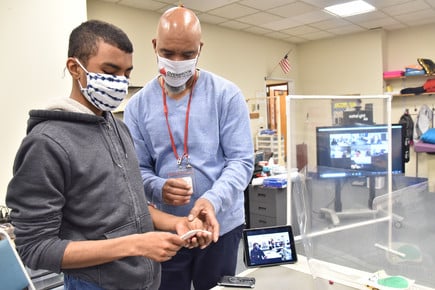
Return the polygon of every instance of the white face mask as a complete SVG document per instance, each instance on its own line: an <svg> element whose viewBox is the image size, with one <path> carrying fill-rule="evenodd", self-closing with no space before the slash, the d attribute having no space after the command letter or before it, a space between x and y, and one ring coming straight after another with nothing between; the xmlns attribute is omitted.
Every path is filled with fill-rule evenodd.
<svg viewBox="0 0 435 290"><path fill-rule="evenodd" d="M88 72L80 62L76 59L77 62L87 74L87 87L83 88L80 82L78 81L82 93L88 101L101 111L110 111L116 109L127 95L128 91L129 81L127 77L107 74Z"/></svg>
<svg viewBox="0 0 435 290"><path fill-rule="evenodd" d="M158 68L159 72L163 77L166 83L172 87L176 88L185 85L186 83L195 73L198 56L193 59L186 60L180 61L174 61L161 57L157 53L158 63Z"/></svg>

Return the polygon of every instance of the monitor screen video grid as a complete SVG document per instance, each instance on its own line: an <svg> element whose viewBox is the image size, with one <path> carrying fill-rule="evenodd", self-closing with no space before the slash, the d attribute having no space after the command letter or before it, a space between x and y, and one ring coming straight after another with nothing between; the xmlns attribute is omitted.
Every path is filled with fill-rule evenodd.
<svg viewBox="0 0 435 290"><path fill-rule="evenodd" d="M389 150L389 146L387 130L387 125L372 125L368 126L320 127L316 128L317 142L317 161L320 177L330 177L383 175L387 174L387 165ZM403 126L395 123L392 127L392 174L400 174L404 173L404 166L402 134Z"/></svg>

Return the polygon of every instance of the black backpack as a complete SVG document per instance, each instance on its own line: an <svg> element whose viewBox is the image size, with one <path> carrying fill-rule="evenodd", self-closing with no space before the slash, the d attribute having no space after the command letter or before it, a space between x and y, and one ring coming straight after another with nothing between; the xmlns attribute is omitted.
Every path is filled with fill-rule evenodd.
<svg viewBox="0 0 435 290"><path fill-rule="evenodd" d="M406 110L404 114L400 117L399 123L404 125L403 126L403 136L402 140L403 148L403 157L405 162L409 162L410 158L410 146L413 139L414 123L412 118L410 115L408 110Z"/></svg>

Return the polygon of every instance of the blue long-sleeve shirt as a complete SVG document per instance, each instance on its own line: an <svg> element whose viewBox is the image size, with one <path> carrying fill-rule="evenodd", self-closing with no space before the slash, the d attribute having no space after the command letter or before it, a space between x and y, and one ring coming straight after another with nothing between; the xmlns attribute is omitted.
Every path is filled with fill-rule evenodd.
<svg viewBox="0 0 435 290"><path fill-rule="evenodd" d="M250 123L246 101L239 88L233 83L207 71L201 70L193 91L190 109L188 128L188 151L194 172L193 184L193 194L190 204L182 206L171 206L162 202L162 187L170 174L177 171L178 166L171 144L169 132L164 113L162 89L157 78L153 79L131 98L126 107L124 114L124 120L132 134L135 144L147 199L155 204L164 211L180 216L184 216L188 214L194 203L200 197L206 198L213 204L220 226L221 235L244 223L245 219L244 206L244 191L249 183L252 176L254 163L253 155L254 151L250 127ZM187 105L189 98L189 93L178 101L165 96L167 102L169 123L177 150L178 155L182 156Z"/></svg>

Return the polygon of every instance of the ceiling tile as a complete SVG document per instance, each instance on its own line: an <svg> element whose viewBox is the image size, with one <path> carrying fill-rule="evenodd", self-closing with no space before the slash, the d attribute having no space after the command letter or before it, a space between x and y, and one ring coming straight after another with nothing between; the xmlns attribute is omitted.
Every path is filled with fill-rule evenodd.
<svg viewBox="0 0 435 290"><path fill-rule="evenodd" d="M302 23L306 24L313 23L324 20L332 19L336 18L335 17L329 14L322 11L312 11L307 13L306 13L293 17L293 19Z"/></svg>
<svg viewBox="0 0 435 290"><path fill-rule="evenodd" d="M309 33L317 32L319 29L309 26L305 25L301 25L303 26L300 26L288 29L283 30L283 32L284 32L291 35L303 35Z"/></svg>
<svg viewBox="0 0 435 290"><path fill-rule="evenodd" d="M180 1L173 0L150 0L152 1L160 2L173 5L176 6L178 5ZM147 0L149 1L151 1L149 0Z"/></svg>
<svg viewBox="0 0 435 290"><path fill-rule="evenodd" d="M312 11L314 11L316 8L311 5L299 1L287 5L276 8L270 9L269 12L286 18L297 16Z"/></svg>
<svg viewBox="0 0 435 290"><path fill-rule="evenodd" d="M367 2L372 5L376 8L378 9L382 9L386 7L400 4L411 1L416 1L414 0L381 0L383 1L375 0L364 0Z"/></svg>
<svg viewBox="0 0 435 290"><path fill-rule="evenodd" d="M184 6L191 9L195 9L199 11L205 12L233 3L238 1L236 0L215 0L211 1L197 0L183 0L182 2ZM177 1L175 2L179 2L181 1Z"/></svg>
<svg viewBox="0 0 435 290"><path fill-rule="evenodd" d="M270 37L274 38L279 39L285 38L291 36L285 33L279 32L270 32L272 33L268 33L267 36Z"/></svg>
<svg viewBox="0 0 435 290"><path fill-rule="evenodd" d="M400 22L392 18L380 18L382 19L378 19L365 22L361 22L358 24L365 28L370 29L389 26L400 24Z"/></svg>
<svg viewBox="0 0 435 290"><path fill-rule="evenodd" d="M325 30L333 28L340 27L344 26L349 25L349 22L339 18L334 17L334 18L317 22L314 22L309 25L320 29L325 29Z"/></svg>
<svg viewBox="0 0 435 290"><path fill-rule="evenodd" d="M257 13L259 10L251 8L246 7L239 4L232 4L226 6L209 11L209 13L215 15L230 19L233 19L241 17L252 14Z"/></svg>
<svg viewBox="0 0 435 290"><path fill-rule="evenodd" d="M266 10L285 5L294 2L296 2L296 0L248 0L245 0L238 2L243 5L250 6L250 7L262 10Z"/></svg>
<svg viewBox="0 0 435 290"><path fill-rule="evenodd" d="M272 32L270 29L266 29L256 26L252 26L246 29L244 29L244 31L252 33L261 35Z"/></svg>
<svg viewBox="0 0 435 290"><path fill-rule="evenodd" d="M356 25L348 24L350 25L329 29L327 31L333 34L338 35L348 34L360 32L364 31L365 30L361 27Z"/></svg>
<svg viewBox="0 0 435 290"><path fill-rule="evenodd" d="M321 8L322 9L328 6L338 4L345 2L346 1L340 0L305 0L300 2L306 2L304 3L309 4L315 7Z"/></svg>
<svg viewBox="0 0 435 290"><path fill-rule="evenodd" d="M426 3L430 5L430 6L435 8L435 0L426 0Z"/></svg>
<svg viewBox="0 0 435 290"><path fill-rule="evenodd" d="M251 26L249 24L236 21L232 20L233 21L227 21L220 24L218 25L223 26L229 28L240 30L245 29Z"/></svg>
<svg viewBox="0 0 435 290"><path fill-rule="evenodd" d="M409 13L413 12L430 8L431 7L422 0L418 0L416 1L412 1L401 4L388 7L385 7L384 10L387 14L394 16L401 15L409 14Z"/></svg>
<svg viewBox="0 0 435 290"><path fill-rule="evenodd" d="M345 20L349 21L353 23L358 23L365 22L373 20L379 20L377 19L387 18L387 15L384 13L380 11L376 11L372 12L363 14L346 17Z"/></svg>
<svg viewBox="0 0 435 290"><path fill-rule="evenodd" d="M282 19L281 17L268 13L263 12L259 12L259 13L252 14L247 16L241 17L238 20L242 22L245 22L250 24L255 25L273 22L278 20Z"/></svg>
<svg viewBox="0 0 435 290"><path fill-rule="evenodd" d="M303 43L308 41L309 40L300 37L292 36L290 37L284 39L284 40L291 43Z"/></svg>
<svg viewBox="0 0 435 290"><path fill-rule="evenodd" d="M302 37L310 40L321 39L331 37L335 35L329 32L323 31L316 31L318 32L308 33L302 36Z"/></svg>
<svg viewBox="0 0 435 290"><path fill-rule="evenodd" d="M285 18L287 19L282 19L277 21L271 22L264 24L258 25L260 26L264 28L265 28L277 31L281 30L298 26L304 24L291 18Z"/></svg>
<svg viewBox="0 0 435 290"><path fill-rule="evenodd" d="M167 4L155 1L151 1L133 0L120 0L119 3L120 4L125 5L136 8L148 10L156 10L161 9L166 6L167 6Z"/></svg>
<svg viewBox="0 0 435 290"><path fill-rule="evenodd" d="M203 14L199 14L198 17L199 18L201 22L203 22L211 24L218 24L227 21L227 19L225 18L214 15L212 15L205 13L201 13Z"/></svg>
<svg viewBox="0 0 435 290"><path fill-rule="evenodd" d="M401 15L399 20L403 23L410 25L420 25L424 24L433 23L435 22L435 10L426 9L425 10L421 10L413 13L409 13L405 15Z"/></svg>

